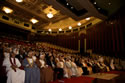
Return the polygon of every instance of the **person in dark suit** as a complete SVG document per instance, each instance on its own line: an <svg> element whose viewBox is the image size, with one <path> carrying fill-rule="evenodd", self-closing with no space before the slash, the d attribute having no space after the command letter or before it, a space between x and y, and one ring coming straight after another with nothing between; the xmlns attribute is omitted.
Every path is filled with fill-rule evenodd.
<svg viewBox="0 0 125 83"><path fill-rule="evenodd" d="M26 55L24 50L22 49L18 50L20 49L17 49L17 53L16 58L18 58L18 60L22 63L23 60L25 59Z"/></svg>

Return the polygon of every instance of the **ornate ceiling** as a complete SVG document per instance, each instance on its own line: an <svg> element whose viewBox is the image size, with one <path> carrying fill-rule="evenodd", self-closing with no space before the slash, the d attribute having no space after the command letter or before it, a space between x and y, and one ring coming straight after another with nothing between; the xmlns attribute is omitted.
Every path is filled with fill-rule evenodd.
<svg viewBox="0 0 125 83"><path fill-rule="evenodd" d="M19 3L18 3L14 0L6 0L6 2L4 2L0 5L2 9L3 6L6 6L14 10L15 11L11 14L9 14L11 17L20 19L20 20L24 21L29 22L30 19L32 18L36 18L36 19L40 21L32 26L35 26L37 28L43 28L43 27L48 25L50 22L54 23L64 19L68 17L67 16L62 14L57 10L53 9L51 5L46 4L43 0L24 0L23 2ZM53 18L49 19L46 15L47 12L48 14L49 10L53 12L55 14Z"/></svg>
<svg viewBox="0 0 125 83"><path fill-rule="evenodd" d="M24 22L30 22L30 19L33 18L37 19L39 22L35 24L33 24L33 28L34 26L36 30L46 30L50 29L57 30L60 28L62 28L64 30L68 29L68 26L76 27L78 22L82 22L80 23L85 24L90 21L86 21L85 18L90 17L91 19L95 19L99 18L103 20L107 19L109 15L110 15L116 11L120 7L115 7L116 4L118 0L114 1L114 0L111 2L111 0L110 0L106 2L101 0L102 1L96 0L23 0L23 2L19 3L16 2L16 0L5 0L1 2L0 3L0 12L3 12L2 9L3 6L6 6L12 9L13 9L13 13L9 14L8 14L11 18L18 19ZM51 12L54 14L54 17L50 19L50 18L47 17L47 13L48 13ZM109 1L111 4L109 5L114 5L110 7L110 11L105 4L109 4ZM95 1L100 4L102 4L103 5L94 4ZM111 11L111 8L114 7L115 9ZM108 13L106 16L105 11L108 12ZM107 9L107 11L106 10L102 11L104 10L102 9ZM100 8L100 10L97 9Z"/></svg>

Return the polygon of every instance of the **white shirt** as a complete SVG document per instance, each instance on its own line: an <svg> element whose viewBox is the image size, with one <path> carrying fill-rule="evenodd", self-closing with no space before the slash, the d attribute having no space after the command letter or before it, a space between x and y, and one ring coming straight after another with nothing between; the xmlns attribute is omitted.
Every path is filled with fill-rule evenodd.
<svg viewBox="0 0 125 83"><path fill-rule="evenodd" d="M32 58L28 58L29 63L32 64L33 63L33 59Z"/></svg>
<svg viewBox="0 0 125 83"><path fill-rule="evenodd" d="M43 60L39 60L41 65L41 68L45 67L45 61Z"/></svg>

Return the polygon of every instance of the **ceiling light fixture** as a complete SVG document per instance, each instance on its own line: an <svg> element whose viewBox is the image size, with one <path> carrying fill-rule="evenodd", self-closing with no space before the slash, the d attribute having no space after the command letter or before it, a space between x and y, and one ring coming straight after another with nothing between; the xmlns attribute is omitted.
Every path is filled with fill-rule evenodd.
<svg viewBox="0 0 125 83"><path fill-rule="evenodd" d="M62 31L61 27L60 29L59 27L59 31Z"/></svg>
<svg viewBox="0 0 125 83"><path fill-rule="evenodd" d="M73 7L70 8L73 9Z"/></svg>
<svg viewBox="0 0 125 83"><path fill-rule="evenodd" d="M51 32L53 30L50 29L47 31Z"/></svg>
<svg viewBox="0 0 125 83"><path fill-rule="evenodd" d="M38 22L38 20L34 18L30 19L30 21L34 24Z"/></svg>
<svg viewBox="0 0 125 83"><path fill-rule="evenodd" d="M80 22L76 25L81 26L81 23Z"/></svg>
<svg viewBox="0 0 125 83"><path fill-rule="evenodd" d="M84 20L90 20L90 17L89 17Z"/></svg>
<svg viewBox="0 0 125 83"><path fill-rule="evenodd" d="M19 3L24 1L22 0L16 0L16 2L20 2Z"/></svg>
<svg viewBox="0 0 125 83"><path fill-rule="evenodd" d="M72 26L69 26L69 29L72 29Z"/></svg>
<svg viewBox="0 0 125 83"><path fill-rule="evenodd" d="M101 8L98 8L99 11Z"/></svg>
<svg viewBox="0 0 125 83"><path fill-rule="evenodd" d="M95 1L94 4L97 4Z"/></svg>
<svg viewBox="0 0 125 83"><path fill-rule="evenodd" d="M108 4L109 5L111 5L110 1Z"/></svg>
<svg viewBox="0 0 125 83"><path fill-rule="evenodd" d="M47 15L48 18L53 18L53 15L50 11Z"/></svg>
<svg viewBox="0 0 125 83"><path fill-rule="evenodd" d="M65 5L69 5L69 3L68 3Z"/></svg>
<svg viewBox="0 0 125 83"><path fill-rule="evenodd" d="M7 13L12 13L13 11L13 10L9 8L4 6L2 10L6 13L9 14Z"/></svg>

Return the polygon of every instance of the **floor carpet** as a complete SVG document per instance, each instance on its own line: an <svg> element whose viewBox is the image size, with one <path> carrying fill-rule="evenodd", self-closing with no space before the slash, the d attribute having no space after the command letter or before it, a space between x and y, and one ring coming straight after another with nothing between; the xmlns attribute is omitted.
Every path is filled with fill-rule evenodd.
<svg viewBox="0 0 125 83"><path fill-rule="evenodd" d="M65 79L57 80L53 82L48 82L51 83L92 83L92 82L95 78L88 77L82 76L78 77L74 77L69 79Z"/></svg>
<svg viewBox="0 0 125 83"><path fill-rule="evenodd" d="M87 75L87 77L97 78L101 79L110 80L114 78L120 76L118 74L114 74L106 73L95 73L97 74Z"/></svg>
<svg viewBox="0 0 125 83"><path fill-rule="evenodd" d="M108 72L103 72L102 74L98 73L90 75L81 76L79 77L74 77L69 79L65 79L57 80L53 82L48 82L51 83L124 83L125 81L125 72L119 71L112 71Z"/></svg>

